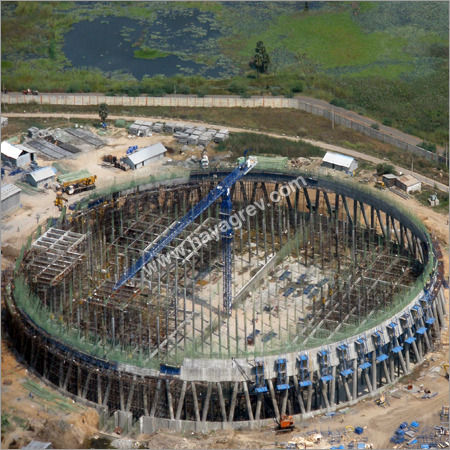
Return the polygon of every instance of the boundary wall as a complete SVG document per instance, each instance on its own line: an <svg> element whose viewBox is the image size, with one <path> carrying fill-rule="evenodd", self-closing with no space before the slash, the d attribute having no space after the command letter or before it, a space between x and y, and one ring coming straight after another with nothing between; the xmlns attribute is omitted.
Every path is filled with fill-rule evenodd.
<svg viewBox="0 0 450 450"><path fill-rule="evenodd" d="M293 98L265 96L255 96L247 98L236 96L207 96L201 97L185 95L171 95L160 97L141 96L137 97L119 96L106 96L102 94L54 94L48 93L35 96L12 93L2 95L2 103L9 104L35 103L45 105L91 106L103 103L114 106L138 106L201 107L234 108L238 107L247 108L289 108L301 110L311 114L323 117L341 126L352 129L379 141L390 144L424 158L446 164L446 159L442 156L424 149L405 140L399 139L381 130L376 130L369 125L360 121L352 120L345 109L326 104L312 103L302 98ZM399 133L396 129L391 131Z"/></svg>

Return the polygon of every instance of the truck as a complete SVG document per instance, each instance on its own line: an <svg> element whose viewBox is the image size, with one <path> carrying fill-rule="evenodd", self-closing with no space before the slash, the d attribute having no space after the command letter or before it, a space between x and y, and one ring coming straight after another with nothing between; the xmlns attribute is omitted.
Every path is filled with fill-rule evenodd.
<svg viewBox="0 0 450 450"><path fill-rule="evenodd" d="M97 177L96 175L90 175L86 170L78 172L59 176L57 180L59 184L58 189L65 193L69 195L77 194L77 193L89 190L95 189L95 184Z"/></svg>

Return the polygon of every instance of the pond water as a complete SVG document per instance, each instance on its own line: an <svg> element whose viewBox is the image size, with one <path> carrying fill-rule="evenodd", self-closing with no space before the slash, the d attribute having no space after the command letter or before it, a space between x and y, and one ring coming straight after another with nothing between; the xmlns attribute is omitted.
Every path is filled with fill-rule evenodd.
<svg viewBox="0 0 450 450"><path fill-rule="evenodd" d="M171 16L158 17L154 24L145 24L139 21L122 17L105 17L96 19L92 21L82 21L74 24L72 29L66 34L63 51L74 67L80 67L98 68L104 72L125 71L140 79L145 75L152 76L159 74L170 76L178 74L198 74L208 77L220 77L222 72L221 66L209 67L191 60L188 53L182 52L185 48L191 51L202 45L199 41L216 37L218 31L212 30L194 16L181 14L175 14ZM133 52L142 45L167 52L176 51L183 53L183 59L176 55L171 54L160 58L148 59L135 58ZM195 26L196 21L202 26Z"/></svg>

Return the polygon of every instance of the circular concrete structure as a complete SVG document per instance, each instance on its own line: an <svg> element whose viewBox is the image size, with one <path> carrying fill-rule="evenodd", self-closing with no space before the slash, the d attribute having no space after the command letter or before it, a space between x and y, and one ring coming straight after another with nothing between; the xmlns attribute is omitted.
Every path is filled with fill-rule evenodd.
<svg viewBox="0 0 450 450"><path fill-rule="evenodd" d="M361 397L372 395L412 369L432 347L443 320L443 301L438 250L421 224L378 192L342 180L289 173L273 173L254 170L232 188L233 216L232 312L228 315L223 309L223 268L220 205L214 204L183 232L161 255L119 290L113 290L118 279L169 227L210 191L228 172L222 171L192 173L189 178L158 185L146 185L102 196L69 215L52 220L47 230L36 230L17 265L8 303L8 328L20 353L35 372L65 392L114 413L115 424L129 431L138 420L139 431L148 433L160 427L200 430L228 427L253 427L282 414L306 416L356 402Z"/></svg>

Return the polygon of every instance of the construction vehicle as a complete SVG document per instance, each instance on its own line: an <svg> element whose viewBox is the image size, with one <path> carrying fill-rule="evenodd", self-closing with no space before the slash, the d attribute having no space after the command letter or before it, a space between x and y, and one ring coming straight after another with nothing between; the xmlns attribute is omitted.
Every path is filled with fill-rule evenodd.
<svg viewBox="0 0 450 450"><path fill-rule="evenodd" d="M202 170L203 169L207 169L209 166L209 160L207 155L205 153L202 157L200 162Z"/></svg>
<svg viewBox="0 0 450 450"><path fill-rule="evenodd" d="M33 90L29 88L24 90L21 92L25 95L39 95L39 91L37 90Z"/></svg>
<svg viewBox="0 0 450 450"><path fill-rule="evenodd" d="M385 183L383 181L379 180L377 182L376 180L375 187L378 189L386 189Z"/></svg>
<svg viewBox="0 0 450 450"><path fill-rule="evenodd" d="M295 428L293 417L289 415L282 415L279 421L277 420L276 419L277 424L277 428L276 431L279 432L286 432L294 430Z"/></svg>
<svg viewBox="0 0 450 450"><path fill-rule="evenodd" d="M442 365L441 363L441 368L442 368L444 373L443 375L448 381L450 377L449 370L449 363L443 363Z"/></svg>
<svg viewBox="0 0 450 450"><path fill-rule="evenodd" d="M63 211L62 210L65 205L63 204L68 202L68 199L64 197L63 196L61 191L59 191L56 193L56 197L54 201L54 205L58 207L59 211Z"/></svg>
<svg viewBox="0 0 450 450"><path fill-rule="evenodd" d="M94 175L92 176L86 176L78 178L72 179L65 179L61 181L58 179L59 184L59 188L63 193L67 193L68 195L72 195L83 191L95 189L95 182L98 176Z"/></svg>

